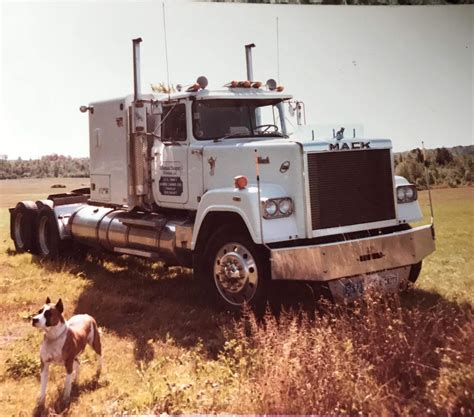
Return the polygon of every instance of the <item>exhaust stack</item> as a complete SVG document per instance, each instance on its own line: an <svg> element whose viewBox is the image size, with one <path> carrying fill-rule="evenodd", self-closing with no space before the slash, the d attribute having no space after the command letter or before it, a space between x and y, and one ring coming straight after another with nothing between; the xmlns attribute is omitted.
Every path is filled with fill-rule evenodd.
<svg viewBox="0 0 474 417"><path fill-rule="evenodd" d="M252 50L256 45L252 43L252 44L245 45L246 58L247 76L247 80L252 81L254 81L253 76L253 69L252 54Z"/></svg>
<svg viewBox="0 0 474 417"><path fill-rule="evenodd" d="M134 87L134 102L141 100L141 91L140 68L140 43L142 42L142 38L133 39L133 65Z"/></svg>

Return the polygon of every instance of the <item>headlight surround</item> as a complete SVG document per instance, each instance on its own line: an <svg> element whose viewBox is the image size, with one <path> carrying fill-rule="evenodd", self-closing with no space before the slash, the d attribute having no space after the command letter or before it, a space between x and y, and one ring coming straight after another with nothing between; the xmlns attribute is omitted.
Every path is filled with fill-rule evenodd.
<svg viewBox="0 0 474 417"><path fill-rule="evenodd" d="M290 216L293 212L293 203L291 198L278 198L276 199L267 199L262 201L262 214L265 219L270 219L281 218Z"/></svg>
<svg viewBox="0 0 474 417"><path fill-rule="evenodd" d="M397 195L397 202L400 204L406 203L410 203L417 200L417 190L415 186L413 185L402 185L404 186L399 186L396 191Z"/></svg>

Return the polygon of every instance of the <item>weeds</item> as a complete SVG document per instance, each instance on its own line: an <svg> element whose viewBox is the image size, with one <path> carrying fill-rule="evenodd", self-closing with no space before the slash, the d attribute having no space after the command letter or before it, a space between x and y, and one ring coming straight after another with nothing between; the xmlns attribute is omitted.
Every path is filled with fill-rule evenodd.
<svg viewBox="0 0 474 417"><path fill-rule="evenodd" d="M387 300L375 300L349 309L327 305L324 312L311 319L303 312L294 313L286 312L277 317L268 312L260 321L249 312L225 331L226 343L216 359L207 359L201 344L188 350L180 356L154 359L141 371L144 391L149 393L147 405L153 412L174 414L196 412L204 413L307 414L420 415L430 410L433 415L472 415L473 373L472 359L473 343L473 322L470 308L463 310L440 305L426 311L416 308L403 308L398 298Z"/></svg>
<svg viewBox="0 0 474 417"><path fill-rule="evenodd" d="M12 357L7 359L5 363L6 369L6 374L11 377L15 379L19 379L32 376L39 374L39 360L31 358L28 354L21 353L15 355Z"/></svg>

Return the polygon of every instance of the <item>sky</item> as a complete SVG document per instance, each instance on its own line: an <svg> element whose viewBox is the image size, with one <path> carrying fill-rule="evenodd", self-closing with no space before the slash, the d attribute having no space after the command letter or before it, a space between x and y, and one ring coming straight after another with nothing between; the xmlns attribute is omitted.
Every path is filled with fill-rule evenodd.
<svg viewBox="0 0 474 417"><path fill-rule="evenodd" d="M428 148L474 144L474 5L392 7L263 5L208 3L165 1L170 80L172 84L192 84L200 74L209 78L209 88L220 88L232 79L245 79L244 44L256 43L253 57L255 79L264 81L278 76L286 91L305 103L308 123L339 126L352 124L363 125L365 138L391 138L396 152L421 146L422 139ZM14 1L0 0L0 40L1 50L0 155L8 155L8 159L33 158L52 153L88 157L88 116L79 112L79 106L95 101L123 96L133 92L131 38L142 37L142 92L149 92L151 83L167 82L163 24L162 1ZM279 28L279 55L277 51L276 18Z"/></svg>

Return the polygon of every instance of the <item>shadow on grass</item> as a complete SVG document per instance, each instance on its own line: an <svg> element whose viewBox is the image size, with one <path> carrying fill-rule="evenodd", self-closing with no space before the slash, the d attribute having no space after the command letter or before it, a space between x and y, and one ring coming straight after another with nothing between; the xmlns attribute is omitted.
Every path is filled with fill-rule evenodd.
<svg viewBox="0 0 474 417"><path fill-rule="evenodd" d="M192 271L181 267L167 268L163 265L138 258L102 254L98 257L88 256L85 261L80 263L74 260L52 262L35 259L43 268L55 271L67 270L90 281L86 288L79 296L74 314L88 313L95 317L99 325L118 336L131 338L134 342L134 360L148 362L154 358L153 344L149 340L165 340L170 337L180 346L189 347L201 341L206 353L211 357L216 357L225 342L224 330L232 327L234 319L240 317L234 313L224 312L212 307L196 280L192 276ZM336 311L325 303L319 303L321 294L311 286L305 284L292 282L280 282L272 286L270 298L270 312L278 318L281 313L290 311L304 313L311 319L317 315L332 314ZM400 305L408 311L419 311L420 319L423 320L423 314L432 314L432 309L436 306L443 306L442 311L460 312L471 307L467 305L459 305L449 301L437 294L414 288L397 298ZM440 320L450 320L450 317L440 317Z"/></svg>
<svg viewBox="0 0 474 417"><path fill-rule="evenodd" d="M134 354L136 361L149 361L153 359L154 351L150 340L165 340L171 336L180 346L194 346L199 340L203 341L204 347L211 356L216 355L224 343L222 327L233 315L219 312L207 305L202 292L192 276L191 271L180 267L168 268L158 263L153 263L137 258L104 255L99 258L88 256L84 262L66 261L49 262L35 259L43 268L54 271L67 271L91 282L78 298L74 314L86 313L94 316L100 326L120 337L128 337L134 341Z"/></svg>
<svg viewBox="0 0 474 417"><path fill-rule="evenodd" d="M78 400L81 395L90 392L92 392L109 385L109 382L105 379L95 376L90 379L79 384L73 383L72 387L70 400L66 403L63 399L62 385L60 384L56 394L49 407L44 406L46 405L37 405L33 411L33 417L43 417L57 415L67 415L70 407L74 402Z"/></svg>

